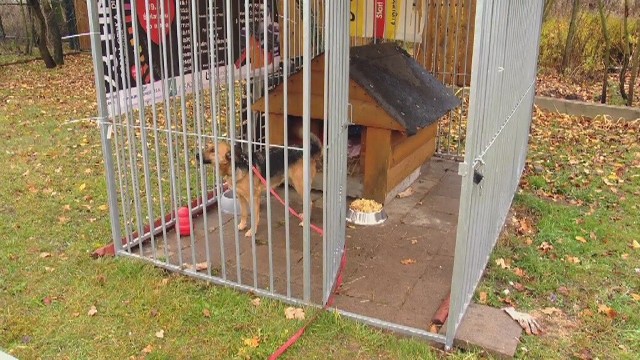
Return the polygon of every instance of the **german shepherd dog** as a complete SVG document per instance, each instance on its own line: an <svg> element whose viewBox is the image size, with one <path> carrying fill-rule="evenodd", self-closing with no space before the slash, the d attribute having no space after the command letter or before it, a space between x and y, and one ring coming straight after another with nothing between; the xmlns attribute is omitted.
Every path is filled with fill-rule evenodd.
<svg viewBox="0 0 640 360"><path fill-rule="evenodd" d="M251 197L250 192L251 184L249 174L255 165L262 176L266 179L266 158L264 152L254 152L250 164L248 154L243 151L241 145L236 143L235 156L235 163L236 171L234 184L232 180L232 171L231 144L222 140L218 145L217 155L213 144L208 145L204 151L196 155L197 160L201 157L204 164L215 164L215 159L218 159L221 174L227 183L231 185L240 202L241 218L238 229L243 231L247 228ZM304 187L303 150L288 149L288 168L285 170L285 152L283 148L273 148L268 151L270 167L270 184L273 189L283 184L286 175L299 195L303 200ZM255 173L253 177L254 195L253 200L255 212L255 228L246 231L245 236L250 237L255 233L258 227L260 218L260 201L262 193L266 190L266 186ZM322 156L322 142L312 131L310 137L310 170L311 180L316 174L316 164ZM303 134L301 121L297 121L292 125L294 132L302 139ZM297 117L289 117L294 120Z"/></svg>

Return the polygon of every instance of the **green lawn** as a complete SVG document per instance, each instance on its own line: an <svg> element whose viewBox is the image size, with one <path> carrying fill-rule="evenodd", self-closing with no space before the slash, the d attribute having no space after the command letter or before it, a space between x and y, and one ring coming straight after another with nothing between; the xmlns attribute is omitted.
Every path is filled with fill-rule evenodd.
<svg viewBox="0 0 640 360"><path fill-rule="evenodd" d="M40 61L0 68L0 167L0 305L0 348L21 359L45 358L88 359L264 358L298 329L302 322L284 319L285 305L264 299L255 307L252 296L173 274L143 263L121 258L90 259L90 253L110 240L101 149L96 125L87 121L70 123L66 121L95 116L96 106L90 57L84 55L67 57L65 67L46 71ZM523 358L631 358L640 351L640 300L634 296L640 293L640 250L629 246L640 238L638 201L640 197L640 125L624 126L600 120L591 122L539 113L536 119L529 166L509 223L475 299L499 307L512 302L520 311L535 312L547 330L543 336L524 336L518 355ZM284 358L388 359L481 358L480 354L456 353L447 356L421 342L405 339L365 327L331 313L324 313ZM505 268L496 264L496 259L505 259Z"/></svg>

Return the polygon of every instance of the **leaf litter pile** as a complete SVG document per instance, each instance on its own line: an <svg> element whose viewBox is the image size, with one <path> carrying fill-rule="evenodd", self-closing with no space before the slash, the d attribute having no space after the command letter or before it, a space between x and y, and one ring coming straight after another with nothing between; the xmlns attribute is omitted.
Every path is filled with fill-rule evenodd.
<svg viewBox="0 0 640 360"><path fill-rule="evenodd" d="M640 316L637 311L640 304L640 252L636 246L640 238L640 121L613 120L603 117L590 119L546 112L535 109L531 131L529 153L519 191L484 279L479 286L476 301L497 307L517 309L518 313L536 319L544 330L536 336L525 337L518 351L525 357L547 357L542 349L557 349L559 358L626 358L640 351L640 343L637 331L640 326Z"/></svg>

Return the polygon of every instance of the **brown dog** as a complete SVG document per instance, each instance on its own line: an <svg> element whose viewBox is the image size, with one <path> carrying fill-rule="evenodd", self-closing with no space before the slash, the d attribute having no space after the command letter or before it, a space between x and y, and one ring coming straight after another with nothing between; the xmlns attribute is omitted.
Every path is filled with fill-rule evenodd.
<svg viewBox="0 0 640 360"><path fill-rule="evenodd" d="M233 185L234 192L239 200L241 209L241 219L237 229L242 230L246 229L250 208L251 197L250 193L251 185L249 173L255 165L262 176L266 178L266 160L264 152L255 152L252 157L253 164L250 164L248 154L244 153L240 146L236 144L235 155L235 183L232 182L232 165L231 146L227 141L222 141L218 143L217 155L213 144L209 145L201 154L203 164L214 164L217 156L221 174L229 184ZM303 154L302 150L288 149L288 168L285 169L285 151L281 148L273 148L268 151L270 166L270 184L272 188L279 187L284 181L286 175L297 192L303 199L304 187ZM255 229L250 229L244 234L250 238L258 227L260 218L260 198L266 187L255 173L253 179L254 195L253 200L255 212ZM311 180L316 175L316 164L322 155L322 144L319 138L314 134L310 133L311 144L310 153L311 160L310 169ZM302 126L300 125L297 130L298 135L302 138ZM199 158L198 153L195 158Z"/></svg>

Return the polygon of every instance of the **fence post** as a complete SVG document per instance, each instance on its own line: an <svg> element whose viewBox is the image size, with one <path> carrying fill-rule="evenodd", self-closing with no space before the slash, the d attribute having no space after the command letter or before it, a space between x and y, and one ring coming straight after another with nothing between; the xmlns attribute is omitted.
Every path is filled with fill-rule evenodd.
<svg viewBox="0 0 640 360"><path fill-rule="evenodd" d="M108 111L104 78L104 68L102 62L102 48L98 16L99 12L98 7L100 3L105 4L101 1L87 1L88 8L91 45L94 70L95 85L97 96L99 126L101 135L102 149L104 158L107 186L107 192L113 241L116 254L122 249L122 241L119 224L119 214L114 170L110 136L112 130L111 125L107 123L109 116Z"/></svg>

